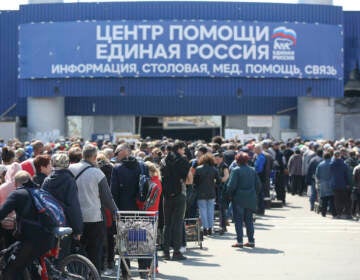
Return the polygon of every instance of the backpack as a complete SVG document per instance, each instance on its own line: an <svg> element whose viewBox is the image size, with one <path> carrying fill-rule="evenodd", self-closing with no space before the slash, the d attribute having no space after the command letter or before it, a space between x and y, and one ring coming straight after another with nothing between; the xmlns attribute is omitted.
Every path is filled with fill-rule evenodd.
<svg viewBox="0 0 360 280"><path fill-rule="evenodd" d="M41 189L27 189L32 198L36 211L37 211L40 224L47 229L52 229L56 227L66 226L66 220L64 210L62 206L56 199L53 195L45 190Z"/></svg>
<svg viewBox="0 0 360 280"><path fill-rule="evenodd" d="M149 189L150 189L151 182L149 174L148 168L143 162L139 162L140 172L139 179L138 192L137 199L142 202L145 202L147 198Z"/></svg>

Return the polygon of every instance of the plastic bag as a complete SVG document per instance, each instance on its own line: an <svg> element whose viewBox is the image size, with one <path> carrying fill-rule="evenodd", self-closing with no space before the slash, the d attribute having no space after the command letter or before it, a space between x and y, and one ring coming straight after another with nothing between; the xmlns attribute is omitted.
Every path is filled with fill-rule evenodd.
<svg viewBox="0 0 360 280"><path fill-rule="evenodd" d="M309 185L307 187L307 196L310 197L311 197L312 193L312 187L313 186Z"/></svg>

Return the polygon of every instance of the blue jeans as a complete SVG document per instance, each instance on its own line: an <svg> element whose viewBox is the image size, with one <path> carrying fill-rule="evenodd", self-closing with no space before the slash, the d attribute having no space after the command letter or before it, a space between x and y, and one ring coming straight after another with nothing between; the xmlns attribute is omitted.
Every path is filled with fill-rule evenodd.
<svg viewBox="0 0 360 280"><path fill-rule="evenodd" d="M233 217L235 221L235 226L237 237L237 242L242 244L243 242L243 222L245 222L247 236L248 238L248 242L253 243L255 242L254 237L254 229L253 218L253 214L252 210L245 208L240 207L240 206L233 203Z"/></svg>
<svg viewBox="0 0 360 280"><path fill-rule="evenodd" d="M309 199L310 203L311 210L315 209L314 208L314 205L317 199L317 191L314 183L312 183L311 186L311 194Z"/></svg>
<svg viewBox="0 0 360 280"><path fill-rule="evenodd" d="M197 201L199 209L201 221L204 229L210 229L213 227L214 219L214 211L215 199L212 199L206 200L201 199Z"/></svg>

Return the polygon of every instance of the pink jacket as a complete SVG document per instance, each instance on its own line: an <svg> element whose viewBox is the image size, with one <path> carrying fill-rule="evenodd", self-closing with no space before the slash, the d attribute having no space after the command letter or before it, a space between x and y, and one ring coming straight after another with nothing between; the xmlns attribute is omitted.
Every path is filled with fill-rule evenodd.
<svg viewBox="0 0 360 280"><path fill-rule="evenodd" d="M5 202L10 193L15 190L15 174L22 169L19 163L17 163L15 162L8 166L7 171L5 177L5 184L4 182L1 186L0 184L0 205L3 205Z"/></svg>

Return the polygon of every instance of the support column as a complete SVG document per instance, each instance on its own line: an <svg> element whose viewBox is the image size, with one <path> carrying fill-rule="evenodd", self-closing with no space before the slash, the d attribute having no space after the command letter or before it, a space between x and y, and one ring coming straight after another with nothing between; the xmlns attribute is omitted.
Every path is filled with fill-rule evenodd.
<svg viewBox="0 0 360 280"><path fill-rule="evenodd" d="M300 136L307 139L334 139L335 135L335 113L334 98L322 98L302 97L298 97L298 131Z"/></svg>
<svg viewBox="0 0 360 280"><path fill-rule="evenodd" d="M330 139L334 139L335 135L335 103L333 98L322 98L302 97L298 97L298 121L297 119L298 127L298 132L300 136L306 138L310 139L317 138ZM333 0L299 0L298 3L303 4L331 5L333 5Z"/></svg>
<svg viewBox="0 0 360 280"><path fill-rule="evenodd" d="M65 136L65 108L64 97L48 97L44 98L32 97L27 97L27 118L28 136L30 140L35 138L44 141L54 140L60 136ZM60 3L65 2L62 0L28 0L28 4Z"/></svg>
<svg viewBox="0 0 360 280"><path fill-rule="evenodd" d="M45 98L29 97L27 100L27 118L28 134L29 138L38 138L44 141L55 140L52 138L56 138L60 136L64 136L65 128L65 110L64 97L55 97Z"/></svg>

